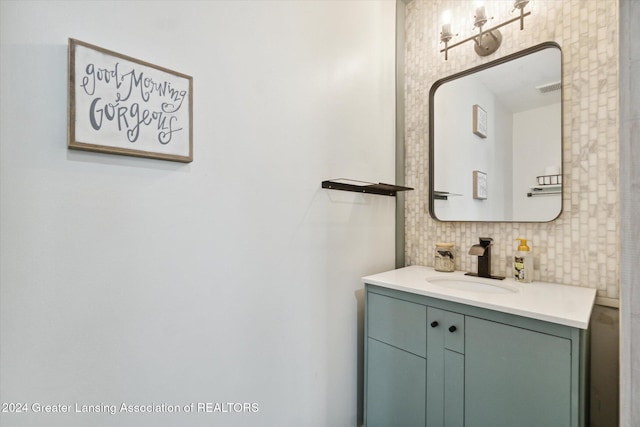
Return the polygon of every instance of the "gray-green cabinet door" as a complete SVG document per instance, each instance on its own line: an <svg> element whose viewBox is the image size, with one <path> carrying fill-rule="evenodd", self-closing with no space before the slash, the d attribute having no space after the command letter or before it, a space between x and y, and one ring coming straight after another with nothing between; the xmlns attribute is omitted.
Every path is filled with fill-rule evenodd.
<svg viewBox="0 0 640 427"><path fill-rule="evenodd" d="M464 350L465 316L461 314L447 311L445 314L445 323L444 327L446 328L444 346L448 349L459 353L464 354Z"/></svg>
<svg viewBox="0 0 640 427"><path fill-rule="evenodd" d="M427 416L427 427L444 427L444 402L445 376L444 365L445 319L445 311L428 306L427 311Z"/></svg>
<svg viewBox="0 0 640 427"><path fill-rule="evenodd" d="M367 324L368 336L422 357L426 357L426 315L427 309L424 305L376 294L369 291L367 295Z"/></svg>
<svg viewBox="0 0 640 427"><path fill-rule="evenodd" d="M464 367L465 361L463 355L449 350L445 350L444 355L445 386L444 389L444 427L464 427Z"/></svg>
<svg viewBox="0 0 640 427"><path fill-rule="evenodd" d="M464 350L464 316L459 314L439 309L427 307L427 427L464 427L464 355L447 349L451 347L460 350ZM457 326L453 332L448 329L453 326Z"/></svg>
<svg viewBox="0 0 640 427"><path fill-rule="evenodd" d="M571 342L567 339L467 316L465 320L465 427L571 427Z"/></svg>
<svg viewBox="0 0 640 427"><path fill-rule="evenodd" d="M426 359L414 355L371 338L367 338L367 363L366 412L365 417L366 427L417 427L425 426Z"/></svg>

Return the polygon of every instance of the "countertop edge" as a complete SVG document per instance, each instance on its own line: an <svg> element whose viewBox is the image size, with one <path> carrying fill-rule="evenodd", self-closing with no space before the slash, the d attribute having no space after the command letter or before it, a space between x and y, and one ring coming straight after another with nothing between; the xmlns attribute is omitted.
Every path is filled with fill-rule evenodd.
<svg viewBox="0 0 640 427"><path fill-rule="evenodd" d="M555 286L562 287L564 293L575 294L580 300L576 304L583 304L582 309L568 315L563 312L550 313L544 311L549 307L541 307L539 311L521 304L516 304L511 301L502 304L492 301L482 300L483 296L475 293L462 291L450 292L439 288L437 292L424 288L429 284L426 280L417 284L411 285L404 282L415 281L415 277L411 276L436 273L431 267L417 266L410 266L377 274L365 276L360 280L364 283L438 299L496 311L549 322L585 330L589 328L589 323L596 297L596 289L541 282L537 283L544 285L529 290L525 287L521 287L519 294L524 298L528 297L527 293L534 291L538 293L545 292ZM558 305L576 303L575 300L555 301ZM535 287L537 282L525 285ZM549 298L557 296L549 294ZM518 282L512 281L509 285ZM537 299L540 295L534 295Z"/></svg>

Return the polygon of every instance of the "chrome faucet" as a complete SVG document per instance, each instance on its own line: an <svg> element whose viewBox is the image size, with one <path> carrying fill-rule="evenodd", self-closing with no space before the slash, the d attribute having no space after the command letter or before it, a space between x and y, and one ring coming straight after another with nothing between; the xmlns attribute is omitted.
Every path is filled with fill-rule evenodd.
<svg viewBox="0 0 640 427"><path fill-rule="evenodd" d="M501 280L505 278L501 276L495 276L491 274L491 247L493 243L493 239L488 237L481 237L478 244L474 244L469 250L469 254L478 257L478 269L477 273L473 273L469 272L464 274L471 276L496 279Z"/></svg>

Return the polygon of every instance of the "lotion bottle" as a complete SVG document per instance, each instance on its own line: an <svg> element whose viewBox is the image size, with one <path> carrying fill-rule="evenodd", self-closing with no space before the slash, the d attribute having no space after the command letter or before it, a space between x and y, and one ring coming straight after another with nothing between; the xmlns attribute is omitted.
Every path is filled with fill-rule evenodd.
<svg viewBox="0 0 640 427"><path fill-rule="evenodd" d="M515 239L520 241L517 252L514 257L514 277L516 281L528 283L532 282L533 276L533 259L530 248L527 244L527 240L523 238Z"/></svg>

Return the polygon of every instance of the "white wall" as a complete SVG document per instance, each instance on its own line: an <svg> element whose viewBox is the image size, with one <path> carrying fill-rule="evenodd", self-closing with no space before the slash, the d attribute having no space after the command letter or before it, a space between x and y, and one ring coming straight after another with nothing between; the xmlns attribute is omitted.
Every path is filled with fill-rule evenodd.
<svg viewBox="0 0 640 427"><path fill-rule="evenodd" d="M434 189L462 195L449 197L448 200L436 200L434 206L437 217L442 220L466 220L471 217L486 220L498 218L511 218L511 203L505 203L511 196L510 169L502 167L511 160L511 115L492 92L477 79L472 77L447 82L438 87L434 99L435 123L434 127L435 139L440 142L436 145L434 155L438 166L434 172ZM479 104L487 113L487 135L485 139L472 133L473 105ZM473 173L474 169L487 173L488 193L487 199L473 199Z"/></svg>
<svg viewBox="0 0 640 427"><path fill-rule="evenodd" d="M343 177L388 182L394 180L394 2L384 1L137 1L44 1L22 2L1 0L1 125L0 394L3 402L75 405L222 402L253 402L259 405L258 413L170 414L1 414L3 426L352 426L358 417L361 310L361 276L394 268L394 198L320 189L322 179ZM67 150L67 41L68 36L194 76L194 163L187 164Z"/></svg>
<svg viewBox="0 0 640 427"><path fill-rule="evenodd" d="M531 187L536 184L536 177L545 174L546 167L551 166L561 169L561 156L562 122L561 104L558 103L517 113L513 117L514 127L513 139L514 143L513 160L513 176L514 198L513 206L514 218L525 218L529 221L548 221L559 215L561 210L561 195L551 195L531 197L526 197Z"/></svg>

